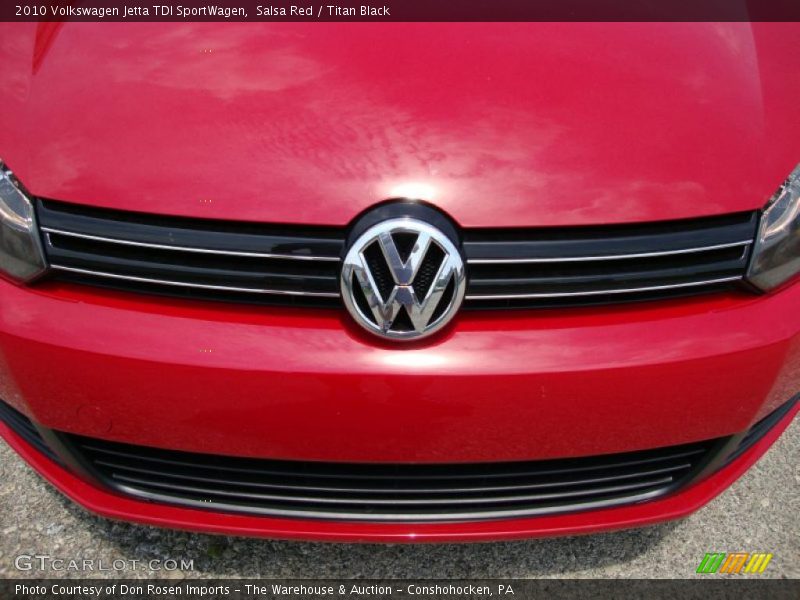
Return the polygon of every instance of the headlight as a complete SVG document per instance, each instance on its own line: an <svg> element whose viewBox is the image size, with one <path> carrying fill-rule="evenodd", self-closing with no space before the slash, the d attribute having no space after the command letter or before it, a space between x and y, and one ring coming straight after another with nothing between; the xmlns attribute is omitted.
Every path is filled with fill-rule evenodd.
<svg viewBox="0 0 800 600"><path fill-rule="evenodd" d="M33 203L9 169L0 160L0 272L18 281L27 282L34 279L45 271L46 267L43 250L36 225Z"/></svg>
<svg viewBox="0 0 800 600"><path fill-rule="evenodd" d="M765 291L772 289L786 282L800 272L800 165L798 165L769 201L761 217L756 242L748 271L747 278L752 284Z"/></svg>

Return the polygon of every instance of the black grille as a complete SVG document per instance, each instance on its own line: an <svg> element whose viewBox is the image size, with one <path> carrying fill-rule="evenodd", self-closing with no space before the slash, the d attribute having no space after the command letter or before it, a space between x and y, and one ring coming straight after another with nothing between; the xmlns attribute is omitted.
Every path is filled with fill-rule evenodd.
<svg viewBox="0 0 800 600"><path fill-rule="evenodd" d="M338 278L346 228L256 224L161 216L94 208L47 200L38 202L38 215L49 260L57 278L73 282L182 297L290 305L341 307ZM641 224L559 228L464 229L463 233L468 279L466 308L521 308L580 305L655 299L733 289L739 285L745 273L757 223L757 213L740 213L718 217ZM372 272L386 299L393 281L382 260L371 259ZM419 272L414 288L428 289L432 275L433 257Z"/></svg>
<svg viewBox="0 0 800 600"><path fill-rule="evenodd" d="M419 267L419 269L412 283L412 285L418 298L424 298L427 294L445 258L445 253L435 244L431 244L428 252ZM449 304L449 300L443 297L442 303L445 307Z"/></svg>
<svg viewBox="0 0 800 600"><path fill-rule="evenodd" d="M741 213L725 216L682 221L596 227L522 229L466 230L464 246L468 261L467 304L481 308L556 306L658 298L728 289L736 285L745 273L757 222L756 213Z"/></svg>
<svg viewBox="0 0 800 600"><path fill-rule="evenodd" d="M394 287L394 280L391 272L388 266L378 243L373 243L364 249L363 253L382 299L386 301L389 297ZM354 281L354 288L357 283Z"/></svg>
<svg viewBox="0 0 800 600"><path fill-rule="evenodd" d="M18 435L30 445L53 461L59 463L61 462L44 441L32 422L27 417L4 402L0 400L0 421L4 422Z"/></svg>
<svg viewBox="0 0 800 600"><path fill-rule="evenodd" d="M49 261L59 279L136 291L180 296L193 298L320 306L339 306L338 280L340 256L344 242L343 231L335 228L265 225L158 216L91 208L51 201L38 201L38 216Z"/></svg>
<svg viewBox="0 0 800 600"><path fill-rule="evenodd" d="M101 480L121 492L149 499L217 510L313 518L382 521L431 521L499 518L595 508L647 499L673 490L695 473L715 446L709 442L646 451L586 458L489 464L383 465L279 461L177 452L75 437L70 445L91 465Z"/></svg>

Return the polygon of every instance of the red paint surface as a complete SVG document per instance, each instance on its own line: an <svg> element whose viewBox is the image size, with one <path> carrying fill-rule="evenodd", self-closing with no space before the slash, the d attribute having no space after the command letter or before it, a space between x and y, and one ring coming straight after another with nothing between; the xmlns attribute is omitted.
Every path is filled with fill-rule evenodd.
<svg viewBox="0 0 800 600"><path fill-rule="evenodd" d="M739 432L800 390L800 285L763 297L745 294L599 308L488 313L463 311L444 334L413 347L378 346L341 311L282 310L163 299L52 284L28 289L0 282L0 395L48 427L98 437L168 448L246 456L355 462L440 462L526 460L620 452L702 440Z"/></svg>
<svg viewBox="0 0 800 600"><path fill-rule="evenodd" d="M343 224L376 202L416 189L466 227L604 223L677 218L760 208L800 159L796 98L800 97L800 24L734 23L387 23L96 24L66 22L60 28L32 23L0 23L1 155L34 194L62 200L158 213L265 221Z"/></svg>

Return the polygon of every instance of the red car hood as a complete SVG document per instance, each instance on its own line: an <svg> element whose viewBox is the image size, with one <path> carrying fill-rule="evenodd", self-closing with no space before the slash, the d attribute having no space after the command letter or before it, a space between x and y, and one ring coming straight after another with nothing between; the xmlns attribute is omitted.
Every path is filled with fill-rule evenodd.
<svg viewBox="0 0 800 600"><path fill-rule="evenodd" d="M800 158L800 27L796 24L436 24L197 24L0 24L0 154L35 195L89 204L158 213L265 221L343 224L374 203L396 196L418 196L437 204L464 226L520 226L619 222L679 218L759 208Z"/></svg>

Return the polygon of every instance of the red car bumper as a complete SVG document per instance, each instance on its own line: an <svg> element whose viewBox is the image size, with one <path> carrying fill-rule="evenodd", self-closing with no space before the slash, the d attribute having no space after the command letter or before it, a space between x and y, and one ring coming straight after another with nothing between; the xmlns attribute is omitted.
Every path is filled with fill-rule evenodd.
<svg viewBox="0 0 800 600"><path fill-rule="evenodd" d="M431 344L399 350L368 344L338 312L302 312L235 306L229 309L51 284L29 289L0 282L0 397L46 428L89 437L167 449L235 456L293 460L370 463L447 463L521 461L602 455L690 443L741 433L800 390L800 285L763 297L731 294L617 307L494 314L463 313L450 333ZM588 532L641 525L685 515L701 506L730 484L768 448L797 411L796 406L771 430L732 463L673 494L633 505L534 518L433 523L364 523L249 516L148 503L95 487L38 454L4 425L0 432L36 469L77 502L103 515L160 525L235 534L351 541L431 541L492 539Z"/></svg>
<svg viewBox="0 0 800 600"><path fill-rule="evenodd" d="M45 457L26 443L7 426L0 421L0 435L36 470L63 493L85 508L102 516L157 526L223 534L286 539L346 542L375 542L398 543L487 541L565 535L588 534L606 530L632 528L684 517L700 508L727 488L764 454L789 424L800 408L800 403L796 403L793 409L761 439L733 462L702 481L674 495L645 503L601 510L533 518L439 524L367 524L355 522L333 522L268 518L219 513L137 501L94 487Z"/></svg>

